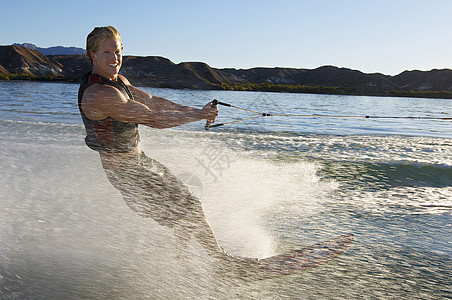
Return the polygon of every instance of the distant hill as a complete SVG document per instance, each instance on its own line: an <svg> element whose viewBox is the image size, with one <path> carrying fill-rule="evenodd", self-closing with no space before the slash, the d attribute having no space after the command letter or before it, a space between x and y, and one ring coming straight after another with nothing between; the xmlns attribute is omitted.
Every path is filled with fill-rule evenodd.
<svg viewBox="0 0 452 300"><path fill-rule="evenodd" d="M54 78L63 77L61 76L63 66L59 62L51 60L38 51L19 46L0 46L0 74L6 76L10 74L13 75L39 76L41 77L45 76Z"/></svg>
<svg viewBox="0 0 452 300"><path fill-rule="evenodd" d="M451 91L452 70L448 69L439 70L435 69L430 71L425 72L421 71L406 71L392 78L396 83L406 90L427 91L435 90L437 91L442 90L446 90Z"/></svg>
<svg viewBox="0 0 452 300"><path fill-rule="evenodd" d="M447 69L426 71L407 71L395 76L391 76L378 73L369 74L354 70L329 66L324 66L314 69L279 68L223 69L213 68L203 62L184 62L177 64L166 58L157 56L140 57L136 56L124 56L121 72L136 86L144 86L183 89L216 89L262 91L316 93L331 94L421 97L452 98L452 70ZM62 80L76 82L87 72L91 69L88 59L83 55L79 54L63 55L44 55L35 48L14 46L0 46L0 79Z"/></svg>
<svg viewBox="0 0 452 300"><path fill-rule="evenodd" d="M16 43L12 45L25 47L33 50L37 50L40 52L44 55L67 55L76 54L83 55L87 52L83 48L71 47L57 46L45 48L38 47L35 45L30 43L26 43L20 44Z"/></svg>

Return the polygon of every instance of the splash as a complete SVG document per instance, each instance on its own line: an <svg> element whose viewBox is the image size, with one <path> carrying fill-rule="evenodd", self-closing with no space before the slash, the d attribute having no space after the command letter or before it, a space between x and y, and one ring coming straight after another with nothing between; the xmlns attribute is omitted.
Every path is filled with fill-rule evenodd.
<svg viewBox="0 0 452 300"><path fill-rule="evenodd" d="M148 144L144 143L144 148L152 148L152 156L172 169L192 190L195 195L201 195L201 199L206 216L222 246L229 252L236 255L261 258L276 254L281 235L274 231L275 223L299 222L299 220L319 213L324 209L323 205L329 198L329 194L339 186L335 181L321 179L317 174L321 165L305 160L289 160L276 156L271 156L268 152L260 153L237 147L208 135L186 132L166 131L164 136L158 131L150 131L145 132L143 140L152 141Z"/></svg>

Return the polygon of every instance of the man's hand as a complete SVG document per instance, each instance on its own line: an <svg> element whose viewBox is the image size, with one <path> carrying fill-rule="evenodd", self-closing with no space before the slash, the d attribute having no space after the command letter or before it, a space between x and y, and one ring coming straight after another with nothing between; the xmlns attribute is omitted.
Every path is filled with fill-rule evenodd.
<svg viewBox="0 0 452 300"><path fill-rule="evenodd" d="M218 115L219 113L218 106L216 105L212 105L212 102L209 102L202 108L201 113L205 116L204 119L206 119L208 122L213 123Z"/></svg>

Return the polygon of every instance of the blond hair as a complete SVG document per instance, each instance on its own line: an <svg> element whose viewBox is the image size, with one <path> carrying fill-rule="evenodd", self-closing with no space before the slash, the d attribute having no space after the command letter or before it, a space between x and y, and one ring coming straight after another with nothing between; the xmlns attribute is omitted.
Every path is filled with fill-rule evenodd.
<svg viewBox="0 0 452 300"><path fill-rule="evenodd" d="M91 33L87 36L86 45L86 55L90 60L92 64L92 59L90 55L91 52L96 52L104 41L109 38L116 40L119 40L121 43L121 47L122 49L122 44L120 35L118 31L112 26L107 26L103 27L95 27Z"/></svg>

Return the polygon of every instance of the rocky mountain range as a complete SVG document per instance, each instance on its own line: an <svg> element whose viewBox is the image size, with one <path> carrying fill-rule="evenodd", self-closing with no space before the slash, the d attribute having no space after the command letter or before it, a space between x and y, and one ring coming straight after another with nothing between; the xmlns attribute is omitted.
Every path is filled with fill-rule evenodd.
<svg viewBox="0 0 452 300"><path fill-rule="evenodd" d="M136 56L124 56L121 72L136 86L143 86L185 89L217 89L274 91L363 95L429 97L452 98L452 70L448 69L425 71L407 71L395 76L391 76L378 73L369 74L354 70L329 66L325 66L313 69L278 68L224 69L213 68L203 62L184 62L177 64L166 58L157 56L140 57ZM81 54L59 55L45 55L36 49L15 45L10 46L0 46L0 79L61 80L75 82L79 81L82 75L89 71L91 67L87 58Z"/></svg>

